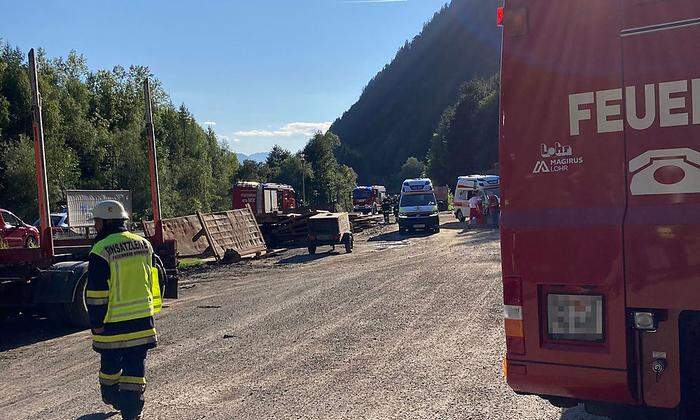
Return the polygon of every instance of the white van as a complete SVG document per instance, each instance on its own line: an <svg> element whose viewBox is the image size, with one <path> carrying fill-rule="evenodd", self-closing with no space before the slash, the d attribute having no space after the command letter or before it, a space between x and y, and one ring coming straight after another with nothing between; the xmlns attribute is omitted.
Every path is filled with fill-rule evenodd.
<svg viewBox="0 0 700 420"><path fill-rule="evenodd" d="M439 215L438 208L433 186L430 179L408 179L403 182L399 206L399 215L398 219L399 231L402 234L415 229L424 229L427 231L439 232L440 228Z"/></svg>
<svg viewBox="0 0 700 420"><path fill-rule="evenodd" d="M458 177L455 191L453 201L454 212L455 216L460 222L464 222L469 215L469 209L468 200L475 194L480 194L485 201L488 195L494 195L500 198L499 182L500 180L499 176L491 175L471 175L469 176L462 176Z"/></svg>

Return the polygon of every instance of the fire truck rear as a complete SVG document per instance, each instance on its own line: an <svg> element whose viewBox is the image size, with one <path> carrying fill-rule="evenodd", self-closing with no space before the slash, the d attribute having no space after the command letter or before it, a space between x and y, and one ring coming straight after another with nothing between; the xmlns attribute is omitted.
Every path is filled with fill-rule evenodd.
<svg viewBox="0 0 700 420"><path fill-rule="evenodd" d="M700 135L700 1L691 0L506 0L503 12L503 38L500 149L502 204L502 256L507 350L506 371L508 383L518 393L539 395L562 407L584 402L590 412L632 418L651 415L673 418L698 418L700 411Z"/></svg>

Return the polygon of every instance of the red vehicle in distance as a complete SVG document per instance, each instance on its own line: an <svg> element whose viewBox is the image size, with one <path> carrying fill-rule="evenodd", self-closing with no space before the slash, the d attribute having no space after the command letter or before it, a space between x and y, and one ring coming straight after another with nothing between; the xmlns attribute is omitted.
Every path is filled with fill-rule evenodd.
<svg viewBox="0 0 700 420"><path fill-rule="evenodd" d="M386 197L386 188L383 186L374 186L359 186L354 189L352 195L353 211L365 214L377 214L379 209L381 209L382 200Z"/></svg>
<svg viewBox="0 0 700 420"><path fill-rule="evenodd" d="M238 182L233 189L233 209L242 209L249 205L255 214L266 214L278 212L287 212L296 209L296 195L294 189L289 185L270 183L246 182Z"/></svg>
<svg viewBox="0 0 700 420"><path fill-rule="evenodd" d="M700 3L696 0L506 0L504 8L501 84L500 153L502 201L501 240L508 383L517 393L538 395L561 407L584 403L589 412L620 418L700 418L700 41Z"/></svg>
<svg viewBox="0 0 700 420"><path fill-rule="evenodd" d="M31 225L25 223L18 217L12 213L4 209L0 209L0 238L7 248L35 248L39 246L39 232L37 228Z"/></svg>

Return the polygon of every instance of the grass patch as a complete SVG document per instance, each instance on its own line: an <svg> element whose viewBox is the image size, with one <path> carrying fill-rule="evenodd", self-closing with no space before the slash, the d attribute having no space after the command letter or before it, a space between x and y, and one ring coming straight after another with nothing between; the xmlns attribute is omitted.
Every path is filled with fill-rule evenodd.
<svg viewBox="0 0 700 420"><path fill-rule="evenodd" d="M196 258L183 258L178 260L178 269L182 270L190 268L199 266L204 264L204 260Z"/></svg>

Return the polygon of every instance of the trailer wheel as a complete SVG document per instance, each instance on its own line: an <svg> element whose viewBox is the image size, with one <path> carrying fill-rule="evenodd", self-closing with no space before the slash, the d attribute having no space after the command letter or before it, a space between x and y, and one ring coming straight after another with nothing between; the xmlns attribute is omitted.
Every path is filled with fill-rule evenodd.
<svg viewBox="0 0 700 420"><path fill-rule="evenodd" d="M316 246L314 245L309 245L308 247L308 251L310 255L315 255L316 253Z"/></svg>
<svg viewBox="0 0 700 420"><path fill-rule="evenodd" d="M74 327L83 328L90 328L90 322L85 299L87 283L87 274L82 277L77 286L73 302L64 304L64 309L65 319L68 324Z"/></svg>
<svg viewBox="0 0 700 420"><path fill-rule="evenodd" d="M344 242L346 253L351 253L353 249L354 245L354 239L352 235L348 235L345 241Z"/></svg>
<svg viewBox="0 0 700 420"><path fill-rule="evenodd" d="M158 271L158 275L161 298L165 298L166 294L166 290L168 283L167 272L165 269L161 259L156 255L154 254L156 264L155 265Z"/></svg>

